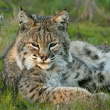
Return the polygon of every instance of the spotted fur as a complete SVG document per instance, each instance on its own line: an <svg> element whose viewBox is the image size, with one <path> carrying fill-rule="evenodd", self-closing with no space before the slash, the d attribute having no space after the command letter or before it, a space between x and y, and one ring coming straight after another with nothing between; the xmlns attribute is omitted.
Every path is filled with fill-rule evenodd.
<svg viewBox="0 0 110 110"><path fill-rule="evenodd" d="M70 51L73 57L75 57L82 62L88 67L92 70L95 71L95 70L102 71L110 71L110 66L109 68L110 62L110 54L108 51L106 54L107 49L105 52L105 49L102 45L100 49L100 46L96 46L96 47L91 44L85 42L79 41L72 41L70 44Z"/></svg>
<svg viewBox="0 0 110 110"><path fill-rule="evenodd" d="M68 18L69 18L68 14L66 10L64 10L60 12L56 15L47 19L43 19L40 21L37 20L30 15L28 15L25 11L21 10L19 13L20 27L19 33L13 46L9 51L7 55L4 60L3 73L2 71L4 81L6 85L9 85L13 87L18 87L18 90L22 93L24 98L28 98L31 101L35 101L44 102L46 101L55 103L72 103L78 99L80 101L85 99L90 100L91 98L95 98L98 95L102 96L105 94L92 94L85 89L89 88L94 90L98 88L103 87L110 85L109 78L110 80L110 73L106 72L94 71L92 70L79 59L73 56L74 57L71 56L70 45L69 34L68 36L67 30ZM90 52L86 52L87 55ZM84 88L79 88L82 87Z"/></svg>

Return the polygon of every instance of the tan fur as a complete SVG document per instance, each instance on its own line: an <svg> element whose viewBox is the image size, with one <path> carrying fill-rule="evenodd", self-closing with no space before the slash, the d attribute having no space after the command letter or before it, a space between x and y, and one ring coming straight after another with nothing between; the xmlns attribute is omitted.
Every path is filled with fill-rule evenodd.
<svg viewBox="0 0 110 110"><path fill-rule="evenodd" d="M13 47L10 52L9 62L12 63L16 60L15 52L15 48Z"/></svg>

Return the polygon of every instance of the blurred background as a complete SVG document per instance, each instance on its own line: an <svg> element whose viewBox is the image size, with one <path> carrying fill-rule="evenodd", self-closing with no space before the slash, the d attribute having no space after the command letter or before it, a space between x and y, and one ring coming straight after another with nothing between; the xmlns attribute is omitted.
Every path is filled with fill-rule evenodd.
<svg viewBox="0 0 110 110"><path fill-rule="evenodd" d="M109 46L110 42L110 0L0 0L0 57L4 55L13 43L18 33L19 28L18 24L19 22L18 18L19 6L21 5L25 11L29 13L30 14L35 14L43 16L46 15L54 15L58 13L58 12L62 10L67 6L67 10L69 14L69 24L68 31L71 40L77 40L86 41L93 44L97 45L101 45L105 44L106 41ZM1 72L3 60L1 60L0 63L0 72Z"/></svg>

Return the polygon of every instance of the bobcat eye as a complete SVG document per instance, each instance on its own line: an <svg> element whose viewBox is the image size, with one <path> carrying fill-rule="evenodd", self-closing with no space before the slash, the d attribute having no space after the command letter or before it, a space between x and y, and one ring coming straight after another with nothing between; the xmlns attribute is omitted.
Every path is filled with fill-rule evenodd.
<svg viewBox="0 0 110 110"><path fill-rule="evenodd" d="M31 45L32 47L37 49L38 50L39 49L39 45L34 43L31 43Z"/></svg>
<svg viewBox="0 0 110 110"><path fill-rule="evenodd" d="M58 44L56 43L50 43L49 46L50 51L51 50L55 48Z"/></svg>

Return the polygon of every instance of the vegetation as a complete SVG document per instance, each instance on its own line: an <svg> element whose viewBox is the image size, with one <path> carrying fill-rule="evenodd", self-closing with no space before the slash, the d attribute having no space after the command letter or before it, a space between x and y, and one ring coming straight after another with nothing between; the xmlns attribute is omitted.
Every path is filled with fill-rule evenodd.
<svg viewBox="0 0 110 110"><path fill-rule="evenodd" d="M18 18L19 6L21 5L25 11L26 10L29 14L48 15L53 15L62 10L67 6L67 10L69 14L70 17L69 22L68 32L71 40L81 40L86 41L93 44L99 45L103 44L104 39L109 45L110 43L110 26L109 28L110 22L110 0L1 0L0 3L0 16L3 12L4 18L2 21L0 18L0 24L1 28L0 35L0 57L4 55L12 44L13 44L16 37L18 33L19 28L18 23L19 23ZM97 103L93 104L93 102L89 103L80 103L78 102L71 105L55 105L48 103L42 103L44 104L36 103L30 103L25 98L24 100L20 94L16 95L14 90L13 92L10 88L6 88L6 89L0 92L1 93L0 98L0 109L3 110L39 110L37 109L44 110L52 110L50 109L56 110L54 109L60 110L64 110L72 109L79 110L90 109L95 110L102 109L102 110L106 109L110 110L110 104L109 106L110 101L106 102L101 101L97 101ZM2 70L3 60L0 60L0 73ZM2 83L0 83L0 87L3 87Z"/></svg>

